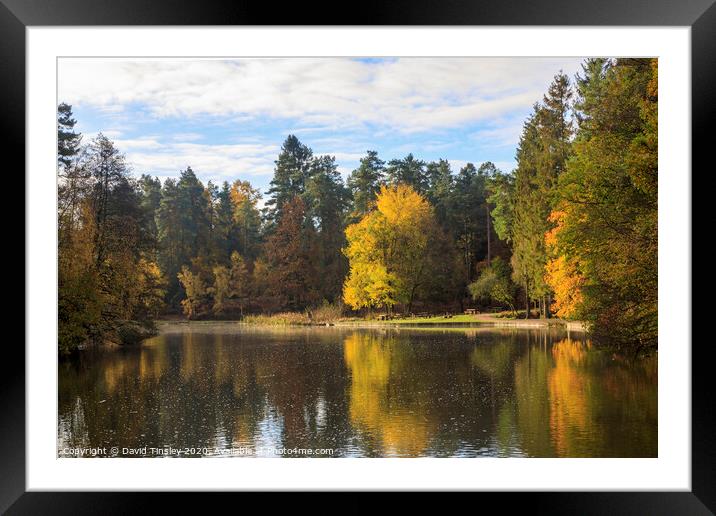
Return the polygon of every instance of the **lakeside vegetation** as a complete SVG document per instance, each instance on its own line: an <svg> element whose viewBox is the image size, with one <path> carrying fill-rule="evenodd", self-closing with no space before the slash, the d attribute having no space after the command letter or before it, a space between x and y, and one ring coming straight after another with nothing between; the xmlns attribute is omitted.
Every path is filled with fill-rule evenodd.
<svg viewBox="0 0 716 516"><path fill-rule="evenodd" d="M190 167L164 182L148 174L134 177L119 149L102 133L83 146L69 105L58 106L59 351L68 354L87 342L126 341L127 327L179 312L189 319L242 319L253 324L296 324L330 322L347 315L372 318L377 314L462 313L467 306L498 306L511 313L585 320L598 343L638 352L657 348L657 59L588 59L574 81L560 72L524 124L517 155L517 168L507 174L488 161L477 167L470 163L454 172L447 160L425 163L412 154L386 162L370 150L344 183L333 156L318 156L291 134L283 144L263 209L262 194L246 180L203 185Z"/></svg>
<svg viewBox="0 0 716 516"><path fill-rule="evenodd" d="M277 326L278 325L315 325L352 323L359 324L365 323L390 325L399 324L437 324L444 325L485 323L495 319L515 319L510 312L502 312L494 315L490 319L482 318L469 314L414 316L398 316L389 319L377 318L369 318L364 316L356 317L348 317L343 315L343 311L338 308L331 312L284 312L270 315L266 314L250 315L245 316L241 321L248 324Z"/></svg>

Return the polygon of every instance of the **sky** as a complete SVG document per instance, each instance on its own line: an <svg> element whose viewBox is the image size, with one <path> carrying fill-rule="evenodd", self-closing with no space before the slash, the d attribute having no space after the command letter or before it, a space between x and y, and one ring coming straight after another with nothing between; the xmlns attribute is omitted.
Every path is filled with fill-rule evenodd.
<svg viewBox="0 0 716 516"><path fill-rule="evenodd" d="M268 187L282 142L293 133L317 155L332 154L344 178L355 168L367 150L376 150L384 161L412 154L426 161L448 159L455 173L467 163L493 162L506 173L515 167L514 158L523 122L543 95L555 74L561 70L572 78L581 68L581 58L264 58L238 59L131 59L61 58L58 73L58 102L71 104L84 143L101 132L115 142L136 176L146 173L160 178L175 177L189 165L203 182L248 180L263 191Z"/></svg>

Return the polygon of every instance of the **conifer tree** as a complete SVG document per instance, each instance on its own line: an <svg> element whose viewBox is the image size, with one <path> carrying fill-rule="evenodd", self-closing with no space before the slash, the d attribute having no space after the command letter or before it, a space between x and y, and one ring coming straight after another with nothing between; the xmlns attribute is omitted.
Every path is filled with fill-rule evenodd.
<svg viewBox="0 0 716 516"><path fill-rule="evenodd" d="M365 157L361 158L359 167L352 172L348 179L348 184L353 202L353 208L351 214L352 221L355 222L368 213L374 204L376 196L384 179L385 162L379 158L376 151L369 150Z"/></svg>
<svg viewBox="0 0 716 516"><path fill-rule="evenodd" d="M274 175L268 191L269 198L266 203L267 209L267 218L272 226L278 223L283 212L284 205L290 201L297 195L302 195L305 191L305 185L311 174L311 162L313 155L312 150L300 142L296 136L290 134L283 143L280 154L275 162Z"/></svg>
<svg viewBox="0 0 716 516"><path fill-rule="evenodd" d="M57 109L58 141L58 167L67 168L71 165L73 159L78 155L82 136L74 131L74 127L77 121L73 118L72 107L65 103L60 103Z"/></svg>
<svg viewBox="0 0 716 516"><path fill-rule="evenodd" d="M426 175L425 162L417 159L411 153L402 159L394 159L389 162L386 168L386 174L387 182L394 186L400 184L404 184L409 186L417 192L422 194L426 192L428 184Z"/></svg>

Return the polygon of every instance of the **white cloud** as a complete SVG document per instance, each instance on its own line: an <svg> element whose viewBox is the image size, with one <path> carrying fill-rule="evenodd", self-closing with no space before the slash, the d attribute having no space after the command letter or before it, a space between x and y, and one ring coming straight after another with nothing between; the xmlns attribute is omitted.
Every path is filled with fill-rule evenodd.
<svg viewBox="0 0 716 516"><path fill-rule="evenodd" d="M197 133L179 133L171 135L174 141L184 142L188 142L200 140L204 138L203 134Z"/></svg>
<svg viewBox="0 0 716 516"><path fill-rule="evenodd" d="M404 58L370 63L351 59L323 58L204 60L182 60L178 59L146 60L62 58L59 67L59 95L62 100L71 104L85 104L116 113L130 104L140 103L154 117L211 115L296 119L304 128L343 128L368 123L403 132L414 132L453 127L503 116L540 100L554 74L560 69L571 75L576 71L581 60L573 58Z"/></svg>
<svg viewBox="0 0 716 516"><path fill-rule="evenodd" d="M123 135L122 131L116 130L108 130L103 132L104 135L109 138L114 140L119 138Z"/></svg>
<svg viewBox="0 0 716 516"><path fill-rule="evenodd" d="M151 137L144 137L142 138L129 139L115 138L113 140L115 146L123 151L131 151L137 149L159 149L164 146L155 138ZM110 133L114 133L114 131L106 131L105 136L112 138Z"/></svg>
<svg viewBox="0 0 716 516"><path fill-rule="evenodd" d="M523 127L523 122L521 121L507 122L501 126L483 128L471 134L470 138L481 145L486 146L497 147L512 146L516 145L519 140Z"/></svg>
<svg viewBox="0 0 716 516"><path fill-rule="evenodd" d="M179 171L191 167L201 180L232 181L239 178L244 179L261 176L270 176L273 172L273 163L280 149L278 145L246 144L208 145L183 142L162 142L148 139L134 141L120 140L116 142L118 148L124 152L128 163L137 174L147 173L154 176L167 177L176 177Z"/></svg>

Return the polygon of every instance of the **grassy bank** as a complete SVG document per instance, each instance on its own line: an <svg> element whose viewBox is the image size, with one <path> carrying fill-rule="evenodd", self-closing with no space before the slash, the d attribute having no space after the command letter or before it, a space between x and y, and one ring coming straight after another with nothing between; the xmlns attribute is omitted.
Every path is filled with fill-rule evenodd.
<svg viewBox="0 0 716 516"><path fill-rule="evenodd" d="M388 320L383 320L358 317L343 317L336 311L329 312L287 312L269 315L253 315L247 316L241 321L246 324L267 326L312 325L330 325L358 327L362 326L379 327L412 326L430 326L451 327L469 325L508 327L517 328L537 328L560 327L574 331L583 331L582 323L577 321L567 321L559 319L540 319L536 318L526 319L510 312L505 312L485 314L459 314L448 317L441 315L425 317L400 317Z"/></svg>
<svg viewBox="0 0 716 516"><path fill-rule="evenodd" d="M479 322L475 315L458 314L450 317L441 316L419 317L407 317L392 319L387 321L367 320L365 322L383 322L391 324L457 324L472 323Z"/></svg>
<svg viewBox="0 0 716 516"><path fill-rule="evenodd" d="M294 312L287 312L268 315L261 314L257 315L247 315L240 321L246 324L270 326L297 325L309 325L314 324L308 315L304 313Z"/></svg>

